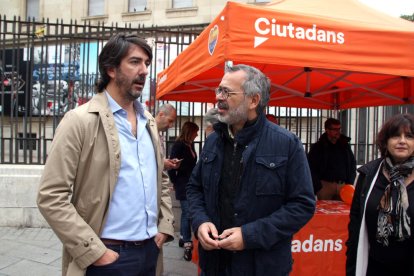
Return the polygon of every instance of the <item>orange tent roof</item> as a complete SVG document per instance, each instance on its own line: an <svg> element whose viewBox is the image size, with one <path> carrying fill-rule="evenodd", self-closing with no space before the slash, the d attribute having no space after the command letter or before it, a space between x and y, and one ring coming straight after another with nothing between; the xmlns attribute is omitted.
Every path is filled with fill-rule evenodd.
<svg viewBox="0 0 414 276"><path fill-rule="evenodd" d="M414 23L402 19L391 17L371 9L355 0L284 0L261 6L257 6L228 2L224 9L190 46L177 57L172 64L157 76L157 99L182 101L215 102L214 88L218 85L223 75L226 62L250 64L262 70L272 81L270 105L276 106L339 109L355 107L408 104L414 102Z"/></svg>

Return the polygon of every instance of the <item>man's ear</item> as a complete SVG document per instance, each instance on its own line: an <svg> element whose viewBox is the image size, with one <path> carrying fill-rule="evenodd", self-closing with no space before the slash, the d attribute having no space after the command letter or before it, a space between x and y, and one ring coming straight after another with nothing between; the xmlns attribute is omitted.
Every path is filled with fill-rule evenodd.
<svg viewBox="0 0 414 276"><path fill-rule="evenodd" d="M251 98L251 100L249 106L249 108L255 110L259 104L261 98L259 94L255 94L249 98Z"/></svg>
<svg viewBox="0 0 414 276"><path fill-rule="evenodd" d="M107 69L107 73L111 78L112 79L116 78L115 77L115 68L112 67Z"/></svg>

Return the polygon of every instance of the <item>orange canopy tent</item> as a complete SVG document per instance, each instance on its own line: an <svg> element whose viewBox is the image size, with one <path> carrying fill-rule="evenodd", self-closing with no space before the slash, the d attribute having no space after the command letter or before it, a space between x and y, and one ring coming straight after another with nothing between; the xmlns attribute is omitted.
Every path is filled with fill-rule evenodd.
<svg viewBox="0 0 414 276"><path fill-rule="evenodd" d="M166 100L205 102L215 102L214 88L219 84L227 63L252 65L263 71L272 81L270 106L276 106L333 109L387 105L398 105L414 103L414 23L378 12L354 0L284 0L258 6L228 2L224 9L188 48L177 57L172 64L157 76L157 99Z"/></svg>

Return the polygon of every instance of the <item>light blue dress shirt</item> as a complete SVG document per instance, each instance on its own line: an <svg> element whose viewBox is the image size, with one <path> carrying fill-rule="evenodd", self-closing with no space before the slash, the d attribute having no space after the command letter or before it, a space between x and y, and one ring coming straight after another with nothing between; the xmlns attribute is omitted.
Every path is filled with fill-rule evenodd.
<svg viewBox="0 0 414 276"><path fill-rule="evenodd" d="M137 116L137 131L136 138L132 133L132 128L130 123L127 119L127 112L119 106L106 90L105 92L109 102L110 107L113 113L118 132L121 150L121 166L119 175L110 204L106 223L105 223L101 237L111 239L133 241L138 241L147 239L153 237L157 232L157 167L154 149L150 135L146 127L147 119L144 114L144 109L139 101L135 101L134 106Z"/></svg>

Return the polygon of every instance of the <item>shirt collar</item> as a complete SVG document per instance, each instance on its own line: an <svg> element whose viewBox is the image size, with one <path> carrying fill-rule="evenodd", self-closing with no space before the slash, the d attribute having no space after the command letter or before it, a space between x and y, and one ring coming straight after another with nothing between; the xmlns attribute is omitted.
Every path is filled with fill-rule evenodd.
<svg viewBox="0 0 414 276"><path fill-rule="evenodd" d="M120 110L122 110L122 108L111 96L108 92L109 91L105 90L105 93L107 97L109 104L109 106L113 114L114 114ZM144 108L142 104L137 100L134 101L134 106L136 113L145 118L146 119Z"/></svg>

